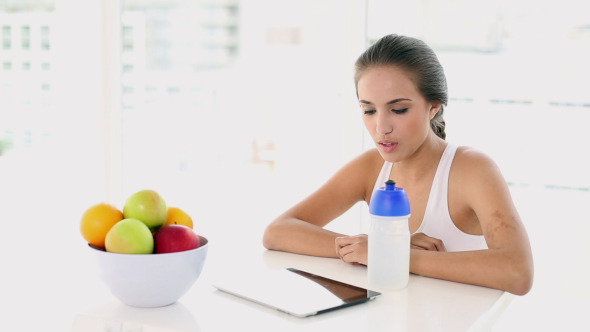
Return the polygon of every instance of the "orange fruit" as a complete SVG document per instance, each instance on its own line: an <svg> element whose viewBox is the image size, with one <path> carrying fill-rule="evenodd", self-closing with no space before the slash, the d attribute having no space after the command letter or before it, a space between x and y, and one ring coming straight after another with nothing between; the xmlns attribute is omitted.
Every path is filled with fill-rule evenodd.
<svg viewBox="0 0 590 332"><path fill-rule="evenodd" d="M191 217L186 212L179 208L175 207L168 207L167 218L165 222L162 227L173 224L183 225L193 228L193 222Z"/></svg>
<svg viewBox="0 0 590 332"><path fill-rule="evenodd" d="M90 244L94 246L104 248L106 235L113 225L124 219L122 211L113 206L106 203L101 203L94 205L87 209L82 216L80 224L80 231L84 239Z"/></svg>

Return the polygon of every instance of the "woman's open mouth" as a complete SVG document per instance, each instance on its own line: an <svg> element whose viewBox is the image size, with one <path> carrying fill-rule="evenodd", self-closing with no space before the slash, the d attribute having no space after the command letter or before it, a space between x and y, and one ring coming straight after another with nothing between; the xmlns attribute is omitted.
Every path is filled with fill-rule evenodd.
<svg viewBox="0 0 590 332"><path fill-rule="evenodd" d="M398 143L396 142L386 140L382 140L377 143L383 152L392 152L398 145Z"/></svg>

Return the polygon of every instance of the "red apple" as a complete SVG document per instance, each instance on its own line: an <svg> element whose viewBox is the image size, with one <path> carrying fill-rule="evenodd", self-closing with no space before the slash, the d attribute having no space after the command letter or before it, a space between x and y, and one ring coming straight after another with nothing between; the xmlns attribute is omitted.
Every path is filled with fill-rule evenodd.
<svg viewBox="0 0 590 332"><path fill-rule="evenodd" d="M158 230L154 237L154 253L169 253L189 250L197 248L200 246L200 240L196 233L189 227L184 225L173 224L165 226Z"/></svg>

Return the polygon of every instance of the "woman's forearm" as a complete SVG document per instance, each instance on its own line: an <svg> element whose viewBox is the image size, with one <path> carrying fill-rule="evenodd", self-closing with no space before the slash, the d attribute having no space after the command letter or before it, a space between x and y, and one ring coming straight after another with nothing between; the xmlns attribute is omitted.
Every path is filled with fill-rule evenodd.
<svg viewBox="0 0 590 332"><path fill-rule="evenodd" d="M304 221L292 218L286 218L275 221L269 225L265 231L263 238L263 245L268 249L297 253L301 254L325 257L338 257L335 247L335 239L342 235Z"/></svg>
<svg viewBox="0 0 590 332"><path fill-rule="evenodd" d="M526 295L532 286L533 274L532 261L521 255L500 249L490 249L474 251L456 252L443 252L411 249L410 270L413 273L430 277L483 286L503 290L518 295Z"/></svg>

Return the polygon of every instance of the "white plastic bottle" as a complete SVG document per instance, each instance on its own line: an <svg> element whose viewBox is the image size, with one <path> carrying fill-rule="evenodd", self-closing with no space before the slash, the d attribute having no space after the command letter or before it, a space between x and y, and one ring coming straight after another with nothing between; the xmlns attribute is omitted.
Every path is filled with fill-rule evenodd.
<svg viewBox="0 0 590 332"><path fill-rule="evenodd" d="M381 187L373 193L370 204L371 223L368 240L368 274L369 288L379 291L390 291L402 289L406 286L409 280L410 236L408 219L410 215L410 207L407 195L404 189L396 187L394 181L390 180L385 183L385 187Z"/></svg>

